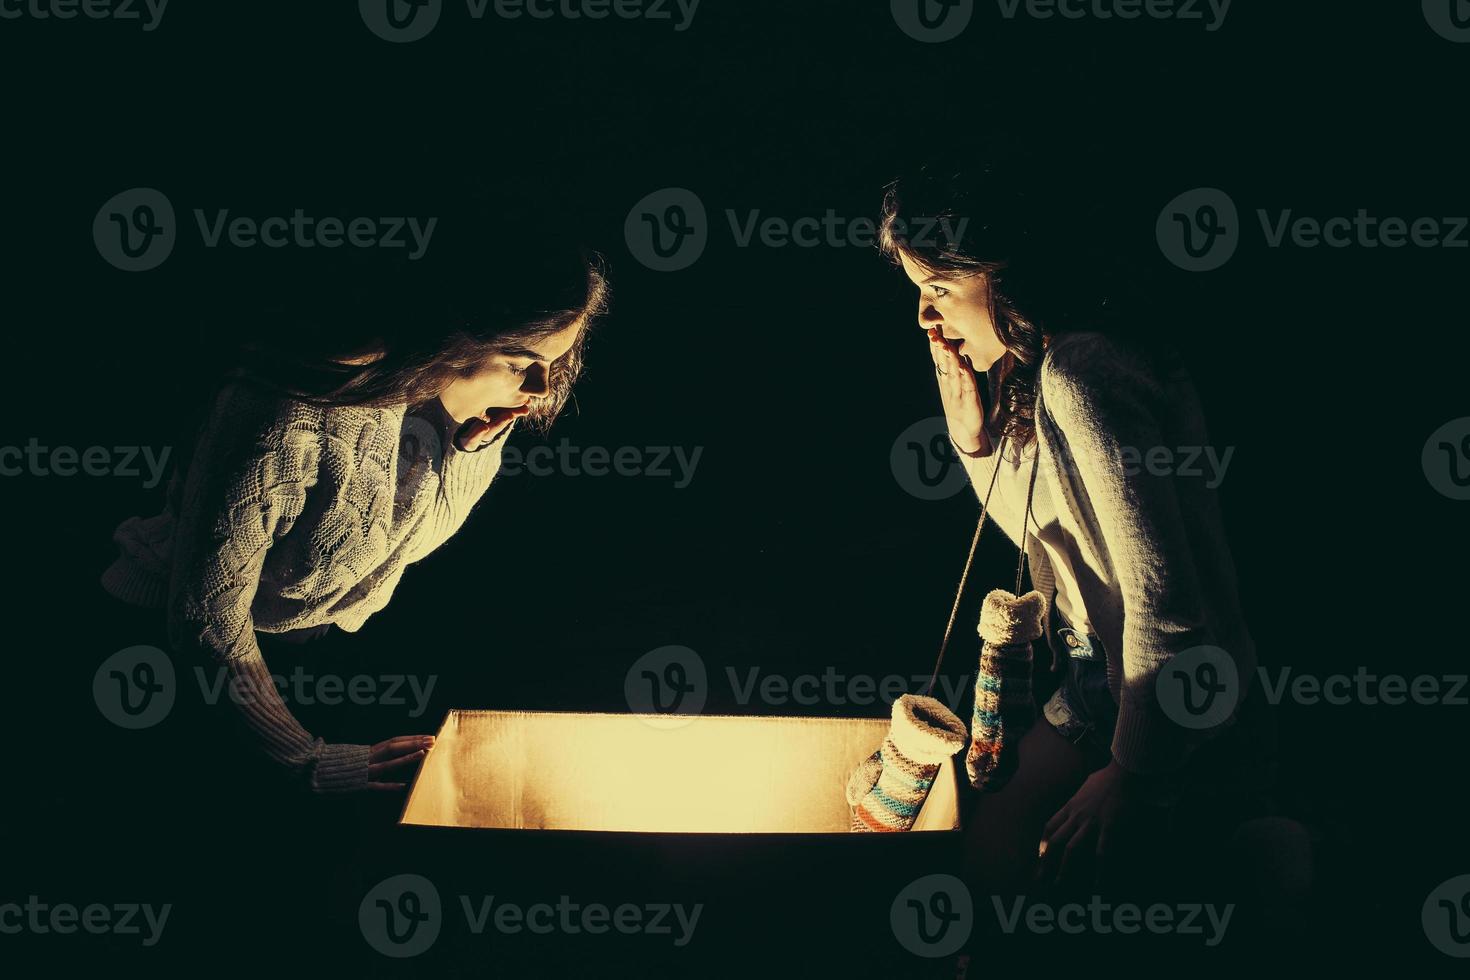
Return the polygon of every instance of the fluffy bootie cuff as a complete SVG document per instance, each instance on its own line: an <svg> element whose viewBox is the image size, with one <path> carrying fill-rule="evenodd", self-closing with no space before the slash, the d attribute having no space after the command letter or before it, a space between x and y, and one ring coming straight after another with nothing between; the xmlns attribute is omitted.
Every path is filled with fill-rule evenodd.
<svg viewBox="0 0 1470 980"><path fill-rule="evenodd" d="M942 763L964 748L969 738L963 722L938 700L927 696L903 695L893 703L890 728L879 751L860 764L848 780L846 794L849 804L853 807L851 829L858 832L899 832L909 830L917 816Z"/></svg>
<svg viewBox="0 0 1470 980"><path fill-rule="evenodd" d="M1033 590L1018 598L1006 590L996 588L986 596L982 609L978 631L982 641L999 646L1032 642L1042 636L1046 607L1045 600L1039 592Z"/></svg>
<svg viewBox="0 0 1470 980"><path fill-rule="evenodd" d="M983 642L976 682L971 744L965 761L971 785L978 790L996 791L1006 783L1018 765L1018 741L1034 721L1035 713L1032 688L1032 642L1042 635L1046 606L1040 592L1032 591L1019 598L1003 590L994 590L985 598L978 630Z"/></svg>
<svg viewBox="0 0 1470 980"><path fill-rule="evenodd" d="M896 749L909 760L928 765L938 765L955 754L968 743L969 734L963 722L941 702L932 697L904 694L894 701L892 707L892 722L889 736Z"/></svg>

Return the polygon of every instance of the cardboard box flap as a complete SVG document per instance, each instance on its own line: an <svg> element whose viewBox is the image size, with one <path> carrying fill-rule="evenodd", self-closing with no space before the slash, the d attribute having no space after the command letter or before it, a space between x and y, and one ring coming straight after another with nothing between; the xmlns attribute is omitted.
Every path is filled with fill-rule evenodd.
<svg viewBox="0 0 1470 980"><path fill-rule="evenodd" d="M458 710L449 713L415 782L401 822L414 825L517 829L694 833L848 833L850 816L843 790L849 773L883 742L888 719L707 716L677 717L652 715ZM953 760L941 770L914 830L954 830L959 824Z"/></svg>

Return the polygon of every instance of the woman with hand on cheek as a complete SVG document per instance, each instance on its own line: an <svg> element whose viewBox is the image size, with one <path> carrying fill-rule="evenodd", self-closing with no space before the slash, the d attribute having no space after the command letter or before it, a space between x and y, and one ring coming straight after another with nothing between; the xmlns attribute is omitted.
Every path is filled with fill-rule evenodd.
<svg viewBox="0 0 1470 980"><path fill-rule="evenodd" d="M1002 769L973 800L965 819L967 876L983 892L1013 896L1038 885L1096 886L1148 877L1149 870L1173 862L1180 839L1203 849L1261 804L1258 795L1269 776L1269 732L1258 691L1244 691L1221 723L1203 731L1184 726L1158 698L1159 676L1173 658L1207 645L1227 651L1243 681L1255 676L1255 651L1238 604L1233 567L1215 496L1199 479L1141 471L1127 459L1150 448L1210 445L1191 380L1162 346L1122 339L1119 301L1126 290L1110 267L1106 242L1089 252L1082 238L1108 229L1065 214L1052 189L1028 199L1021 186L991 171L966 177L931 170L890 184L884 202L881 245L918 292L917 316L955 450L983 500L989 491L988 515L1025 553L1034 587L1045 604L1038 660L1065 672L1024 737L1009 732Z"/></svg>
<svg viewBox="0 0 1470 980"><path fill-rule="evenodd" d="M604 307L608 288L598 260L570 244L494 235L501 222L463 220L443 223L425 258L391 267L380 259L306 254L293 278L263 274L246 285L252 294L274 294L271 310L225 333L205 383L207 406L170 483L163 513L124 521L113 534L121 553L101 579L116 600L157 612L176 657L195 655L225 675L226 695L202 711L233 717L252 752L310 794L403 790L432 742L431 736L399 736L364 745L330 741L306 731L277 689L265 656L338 627L353 634L389 602L407 566L426 557L459 529L498 473L505 438L517 424L548 427L567 402L580 370L587 331ZM194 732L186 747L205 756L198 764L229 773ZM176 674L193 676L186 662Z"/></svg>

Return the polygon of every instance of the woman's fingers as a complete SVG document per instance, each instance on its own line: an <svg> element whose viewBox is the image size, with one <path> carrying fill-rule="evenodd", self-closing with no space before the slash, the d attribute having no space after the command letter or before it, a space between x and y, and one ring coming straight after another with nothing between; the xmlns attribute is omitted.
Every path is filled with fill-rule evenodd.
<svg viewBox="0 0 1470 980"><path fill-rule="evenodd" d="M1064 817L1065 811L1060 811L1045 827L1038 850L1038 862L1036 868L1036 878L1046 880L1053 879L1064 858L1067 846L1082 824L1081 820L1068 814ZM1060 823L1057 823L1058 817L1063 817Z"/></svg>
<svg viewBox="0 0 1470 980"><path fill-rule="evenodd" d="M396 770L417 765L427 754L427 750L418 750L412 753L377 762L369 762L369 777Z"/></svg>
<svg viewBox="0 0 1470 980"><path fill-rule="evenodd" d="M475 451L492 441L516 418L530 414L530 404L509 408L500 408L494 407L487 409L484 415L467 420L458 435L459 448L465 451Z"/></svg>
<svg viewBox="0 0 1470 980"><path fill-rule="evenodd" d="M417 735L419 736L401 736L382 741L371 747L369 758L370 763L379 762L420 751L427 751L434 743L434 736Z"/></svg>
<svg viewBox="0 0 1470 980"><path fill-rule="evenodd" d="M1045 845L1056 832L1069 820L1071 815L1069 807L1065 805L1054 813L1044 826L1042 833L1042 844Z"/></svg>
<svg viewBox="0 0 1470 980"><path fill-rule="evenodd" d="M953 397L958 391L958 375L955 369L955 365L953 356L942 337L936 331L931 337L930 348L931 354L939 379L941 390L949 397Z"/></svg>
<svg viewBox="0 0 1470 980"><path fill-rule="evenodd" d="M515 419L530 414L530 403L509 408L489 408L485 415L492 429L497 429Z"/></svg>
<svg viewBox="0 0 1470 980"><path fill-rule="evenodd" d="M1094 852L1093 840L1095 829L1094 823L1090 820L1081 824L1071 836L1065 846L1060 848L1061 856L1052 880L1057 883L1067 882L1070 876L1076 874L1078 870Z"/></svg>

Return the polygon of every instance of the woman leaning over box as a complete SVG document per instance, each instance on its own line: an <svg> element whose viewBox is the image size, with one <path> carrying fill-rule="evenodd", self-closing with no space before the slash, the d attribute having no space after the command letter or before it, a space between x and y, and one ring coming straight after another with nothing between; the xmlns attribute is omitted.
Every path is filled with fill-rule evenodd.
<svg viewBox="0 0 1470 980"><path fill-rule="evenodd" d="M506 437L518 422L545 428L564 407L579 374L588 328L604 308L608 288L596 257L565 243L495 237L496 222L444 222L424 259L392 265L308 255L292 277L266 274L248 284L252 295L271 294L270 315L240 325L218 347L221 372L189 455L174 472L162 514L125 520L113 534L121 554L101 578L108 593L131 605L166 609L168 643L178 655L198 651L224 669L231 696L218 699L219 709L242 721L247 741L285 773L315 793L402 789L433 740L427 736L394 737L374 744L330 744L302 727L277 691L260 644L310 639L336 626L353 633L389 601L407 566L427 556L458 530L497 474Z"/></svg>

